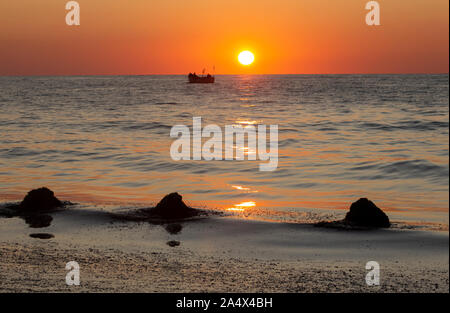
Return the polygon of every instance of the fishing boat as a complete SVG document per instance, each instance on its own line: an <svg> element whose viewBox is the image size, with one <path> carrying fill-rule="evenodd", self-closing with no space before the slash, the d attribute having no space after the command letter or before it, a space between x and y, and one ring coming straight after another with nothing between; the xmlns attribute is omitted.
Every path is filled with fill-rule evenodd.
<svg viewBox="0 0 450 313"><path fill-rule="evenodd" d="M199 76L194 73L189 73L188 77L189 83L214 83L215 81L215 77L208 74L205 76Z"/></svg>

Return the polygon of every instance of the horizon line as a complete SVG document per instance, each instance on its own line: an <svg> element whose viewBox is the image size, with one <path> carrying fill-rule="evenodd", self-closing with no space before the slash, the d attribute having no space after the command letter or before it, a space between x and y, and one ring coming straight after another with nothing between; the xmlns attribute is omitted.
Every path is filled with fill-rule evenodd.
<svg viewBox="0 0 450 313"><path fill-rule="evenodd" d="M229 74L213 74L213 76L240 76L245 75L249 76L278 75L343 75L449 75L449 72L413 72L409 73L393 72L381 72L379 73L265 73L247 74L243 73ZM159 73L157 74L27 74L23 75L17 74L0 74L0 77L75 77L98 76L186 76L189 74L167 74Z"/></svg>

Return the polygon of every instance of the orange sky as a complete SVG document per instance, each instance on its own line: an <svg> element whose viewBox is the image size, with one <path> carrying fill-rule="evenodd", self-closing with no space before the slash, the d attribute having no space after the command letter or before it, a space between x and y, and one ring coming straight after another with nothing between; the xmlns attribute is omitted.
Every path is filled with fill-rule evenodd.
<svg viewBox="0 0 450 313"><path fill-rule="evenodd" d="M266 73L449 73L449 0L380 0L382 26L370 27L365 24L365 0L122 0L79 0L81 11L81 26L69 26L65 25L65 0L1 0L0 5L0 75L65 75L106 74L184 74L215 65L218 74ZM237 62L237 54L243 50L253 51L257 60L246 68Z"/></svg>

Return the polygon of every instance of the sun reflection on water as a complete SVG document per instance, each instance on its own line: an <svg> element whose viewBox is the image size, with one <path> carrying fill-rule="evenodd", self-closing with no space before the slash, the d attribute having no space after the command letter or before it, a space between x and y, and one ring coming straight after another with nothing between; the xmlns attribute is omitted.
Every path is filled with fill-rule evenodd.
<svg viewBox="0 0 450 313"><path fill-rule="evenodd" d="M233 185L232 187L238 190L240 190L247 191L251 189L249 188L237 185Z"/></svg>
<svg viewBox="0 0 450 313"><path fill-rule="evenodd" d="M251 190L251 188L242 186L240 185L232 185L231 187L234 189L248 193L257 193L260 191L256 190Z"/></svg>
<svg viewBox="0 0 450 313"><path fill-rule="evenodd" d="M260 124L261 122L262 121L250 120L237 120L234 122L238 125L240 125L244 127Z"/></svg>
<svg viewBox="0 0 450 313"><path fill-rule="evenodd" d="M245 211L245 210L256 206L256 203L253 201L246 201L248 202L244 202L234 205L233 207L227 208L227 211L241 211L239 212Z"/></svg>

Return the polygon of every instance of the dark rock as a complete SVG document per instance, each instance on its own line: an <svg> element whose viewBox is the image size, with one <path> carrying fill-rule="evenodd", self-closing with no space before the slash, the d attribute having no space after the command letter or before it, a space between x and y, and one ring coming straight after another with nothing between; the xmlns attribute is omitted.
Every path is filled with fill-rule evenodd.
<svg viewBox="0 0 450 313"><path fill-rule="evenodd" d="M374 227L380 227L384 228L386 227L390 227L390 222L388 216L379 208L371 201L366 198L362 198L352 204L349 211L346 215L344 222L353 225L357 226Z"/></svg>
<svg viewBox="0 0 450 313"><path fill-rule="evenodd" d="M55 197L53 191L45 187L29 191L22 201L19 203L12 203L4 205L0 205L0 217L18 217L22 219L32 228L41 228L50 226L53 219L50 214L62 208L74 204L68 201L61 201Z"/></svg>
<svg viewBox="0 0 450 313"><path fill-rule="evenodd" d="M155 208L150 209L151 214L160 217L164 219L179 219L186 218L199 215L200 211L189 207L182 201L182 196L175 192L167 195L159 202Z"/></svg>
<svg viewBox="0 0 450 313"><path fill-rule="evenodd" d="M36 189L29 191L27 195L24 197L23 201L19 204L20 209L28 211L46 211L53 210L62 206L63 206L63 202L56 198L51 190L45 187L41 187L43 188Z"/></svg>
<svg viewBox="0 0 450 313"><path fill-rule="evenodd" d="M169 224L166 226L164 226L169 233L175 234L181 231L182 227L180 224L170 224L188 220L195 217L216 215L220 215L223 213L211 211L192 208L187 206L182 200L182 196L177 193L172 193L167 195L158 203L156 207L133 210L127 210L126 212L112 213L111 216L116 219L124 221L133 221L138 222L145 221L153 224L164 225Z"/></svg>
<svg viewBox="0 0 450 313"><path fill-rule="evenodd" d="M175 192L176 193L171 193L163 197L163 199L159 202L155 208L157 210L167 210L180 211L184 211L189 209L182 200L182 196Z"/></svg>
<svg viewBox="0 0 450 313"><path fill-rule="evenodd" d="M352 204L349 211L343 220L333 221L323 221L313 224L317 227L332 228L346 230L367 230L375 228L386 228L391 226L388 216L371 201L366 198L361 198Z"/></svg>

